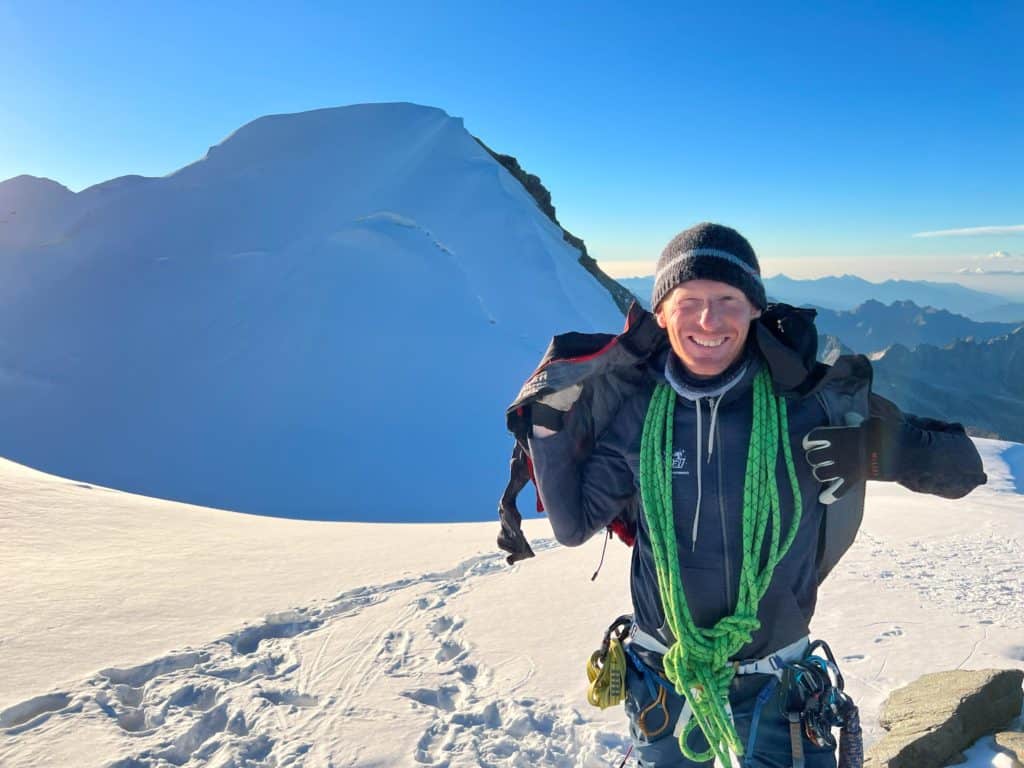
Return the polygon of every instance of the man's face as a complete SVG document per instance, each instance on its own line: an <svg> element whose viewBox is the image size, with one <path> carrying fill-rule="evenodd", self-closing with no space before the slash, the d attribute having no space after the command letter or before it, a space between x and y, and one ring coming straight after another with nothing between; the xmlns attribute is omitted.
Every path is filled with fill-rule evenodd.
<svg viewBox="0 0 1024 768"><path fill-rule="evenodd" d="M712 377L726 370L742 353L750 328L750 323L761 314L741 290L725 283L709 280L690 280L679 285L664 298L655 314L659 326L667 330L672 348L691 374L700 377Z"/></svg>

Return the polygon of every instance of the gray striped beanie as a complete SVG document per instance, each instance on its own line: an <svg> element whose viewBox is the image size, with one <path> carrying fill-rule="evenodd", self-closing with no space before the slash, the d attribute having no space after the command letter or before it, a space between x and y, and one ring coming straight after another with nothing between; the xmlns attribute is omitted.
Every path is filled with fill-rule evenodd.
<svg viewBox="0 0 1024 768"><path fill-rule="evenodd" d="M662 300L678 285L689 280L700 279L719 281L741 289L755 307L764 311L767 303L765 291L756 254L747 240L735 230L722 225L705 222L696 225L676 235L664 249L657 263L651 305L654 312Z"/></svg>

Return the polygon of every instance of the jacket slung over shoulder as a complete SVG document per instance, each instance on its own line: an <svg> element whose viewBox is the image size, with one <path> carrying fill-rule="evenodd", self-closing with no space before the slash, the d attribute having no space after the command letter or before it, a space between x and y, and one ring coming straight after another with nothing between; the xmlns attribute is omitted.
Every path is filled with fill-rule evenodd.
<svg viewBox="0 0 1024 768"><path fill-rule="evenodd" d="M978 452L962 426L902 413L896 405L871 392L872 372L870 361L863 355L843 355L830 366L817 361L816 311L779 303L770 305L755 323L756 344L769 369L777 393L788 398L816 397L822 404L832 425L843 425L847 413L879 417L899 423L891 449L898 455L897 481L912 490L956 499L986 481ZM622 334L565 333L554 337L541 361L506 411L506 423L515 440L511 461L510 480L499 502L500 532L497 545L508 554L508 563L535 556L521 529L521 516L516 503L517 495L533 477L527 439L532 427L530 408L537 398L579 383L584 387L564 426L572 439L574 461L585 462L592 451L596 437L604 432L624 401L649 383L648 363L669 348L667 335L652 315L635 303L630 308ZM820 537L819 580L823 580L853 542L863 514L864 483L831 507ZM639 511L639 498L631 514L608 527L629 542Z"/></svg>
<svg viewBox="0 0 1024 768"><path fill-rule="evenodd" d="M521 530L521 516L516 501L519 493L533 477L527 439L532 426L530 407L540 397L576 384L583 384L583 390L563 428L572 434L575 460L584 461L593 448L595 437L603 432L623 401L644 384L646 362L668 346L667 336L652 316L635 302L629 309L624 330L619 334L569 332L554 337L537 368L526 381L506 412L506 423L515 440L511 459L510 478L499 503L501 529L497 545L507 553L509 564L535 555ZM626 540L630 538L634 521L623 520L612 524L613 530ZM538 511L542 511L538 496Z"/></svg>

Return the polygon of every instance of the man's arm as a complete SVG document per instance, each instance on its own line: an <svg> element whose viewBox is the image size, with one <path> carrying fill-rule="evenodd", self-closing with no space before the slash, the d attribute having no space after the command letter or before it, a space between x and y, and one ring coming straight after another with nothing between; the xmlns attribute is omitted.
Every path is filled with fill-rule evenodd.
<svg viewBox="0 0 1024 768"><path fill-rule="evenodd" d="M962 497L987 480L978 451L961 425L905 414L891 401L872 393L869 402L869 418L858 423L859 417L853 419L849 426L824 426L813 429L803 438L803 447L815 478L827 486L818 497L825 504L834 503L858 482L865 480L896 481L913 491L929 493L953 499Z"/></svg>
<svg viewBox="0 0 1024 768"><path fill-rule="evenodd" d="M893 453L894 480L913 491L929 493L948 498L960 498L987 481L979 453L962 425L903 413L893 402L873 393L870 397L870 416L879 418L892 427L883 431L881 450Z"/></svg>
<svg viewBox="0 0 1024 768"><path fill-rule="evenodd" d="M614 448L615 423L598 439L590 456L581 460L570 429L555 432L537 426L528 440L535 478L541 500L550 520L555 537L563 545L578 546L632 508L636 491L632 471L623 455Z"/></svg>

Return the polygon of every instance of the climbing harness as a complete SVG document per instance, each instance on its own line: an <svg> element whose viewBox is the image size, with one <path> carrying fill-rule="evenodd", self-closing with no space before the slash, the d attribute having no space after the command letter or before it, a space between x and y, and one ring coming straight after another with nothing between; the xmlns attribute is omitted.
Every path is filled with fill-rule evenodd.
<svg viewBox="0 0 1024 768"><path fill-rule="evenodd" d="M801 733L815 746L835 749L837 745L832 732L832 728L840 728L839 753L839 768L861 768L863 761L863 744L858 709L844 689L844 680L829 646L822 640L817 640L810 646L804 659L787 665L782 672L779 688L778 706L781 714L789 720L794 768L803 768L803 746ZM820 648L825 654L825 659L813 653Z"/></svg>
<svg viewBox="0 0 1024 768"><path fill-rule="evenodd" d="M589 682L587 697L589 703L599 708L604 709L621 703L625 697L626 689L626 661L623 642L628 633L632 618L628 614L617 618L606 630L600 648L593 652L587 663L587 674Z"/></svg>
<svg viewBox="0 0 1024 768"><path fill-rule="evenodd" d="M736 612L708 628L696 627L681 582L672 498L672 463L675 392L667 383L656 386L647 413L642 434L640 480L643 507L650 535L662 605L668 627L675 640L664 657L665 675L693 712L679 736L680 749L687 758L700 763L716 758L725 766L735 764L731 755L740 756L745 752L732 721L727 692L737 669L729 659L751 640L761 623L757 620L757 608L770 583L776 566L788 551L797 532L802 510L802 499L790 449L786 401L774 394L769 373L761 368L753 383L753 421L748 449L743 508L743 561ZM788 532L782 537L779 490L775 477L781 445L792 490L793 512ZM693 728L700 727L710 747L700 754L686 745ZM760 566L768 535L766 565Z"/></svg>
<svg viewBox="0 0 1024 768"><path fill-rule="evenodd" d="M737 675L765 674L769 678L757 695L752 712L743 765L754 754L764 706L777 706L781 715L790 722L790 731L793 768L803 768L805 763L802 735L817 747L836 748L836 741L831 732L833 728L841 729L838 744L838 768L863 768L863 745L858 709L844 689L844 680L828 645L820 640L809 644L807 638L802 639L765 658L735 664ZM643 679L651 702L632 717L637 728L649 742L661 736L669 726L671 716L666 696L672 684L648 666L638 655L634 647L660 652L656 646L666 647L634 626L625 647L626 657ZM675 726L674 735L680 735L693 712L686 701ZM826 654L826 659L814 654L819 648Z"/></svg>

